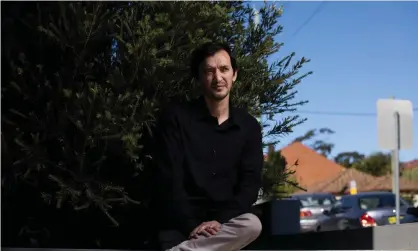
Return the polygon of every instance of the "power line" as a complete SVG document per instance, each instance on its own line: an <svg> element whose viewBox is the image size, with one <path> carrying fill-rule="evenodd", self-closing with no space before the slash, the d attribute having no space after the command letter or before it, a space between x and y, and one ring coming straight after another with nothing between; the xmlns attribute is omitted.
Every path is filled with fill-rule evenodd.
<svg viewBox="0 0 418 251"><path fill-rule="evenodd" d="M375 117L378 115L375 113L369 113L351 112L340 112L322 111L316 111L302 110L298 110L294 113L305 114L319 115L338 116L345 116L364 117ZM418 107L414 108L413 107L413 111L418 111Z"/></svg>
<svg viewBox="0 0 418 251"><path fill-rule="evenodd" d="M348 112L339 112L321 111L315 111L299 110L301 111L296 111L296 113L307 114L319 115L323 115L342 116L358 116L356 117L363 116L376 116L376 114L374 113L366 113Z"/></svg>
<svg viewBox="0 0 418 251"><path fill-rule="evenodd" d="M292 36L296 36L312 19L318 14L326 2L327 1L322 1L312 13L306 20L292 35Z"/></svg>

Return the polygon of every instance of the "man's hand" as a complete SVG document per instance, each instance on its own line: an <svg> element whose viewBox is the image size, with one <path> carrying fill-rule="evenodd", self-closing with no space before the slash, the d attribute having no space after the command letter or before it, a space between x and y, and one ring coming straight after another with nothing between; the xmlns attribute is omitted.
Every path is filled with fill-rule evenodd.
<svg viewBox="0 0 418 251"><path fill-rule="evenodd" d="M221 225L219 222L215 221L210 221L208 222L204 222L195 228L191 233L189 237L190 238L197 238L199 234L200 235L203 235L207 237L214 235L220 230L221 226Z"/></svg>

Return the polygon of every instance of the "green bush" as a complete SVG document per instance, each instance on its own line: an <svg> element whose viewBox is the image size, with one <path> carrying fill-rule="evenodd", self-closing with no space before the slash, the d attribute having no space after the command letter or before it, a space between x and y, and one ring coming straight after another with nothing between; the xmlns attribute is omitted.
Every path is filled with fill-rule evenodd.
<svg viewBox="0 0 418 251"><path fill-rule="evenodd" d="M2 3L3 13L2 23L3 33L2 52L3 71L2 100L2 195L9 199L10 207L31 197L31 202L42 198L50 207L63 208L69 212L101 212L116 227L125 215L117 212L117 208L129 205L144 203L152 188L146 182L146 170L152 167L152 156L146 149L152 142L152 131L160 107L172 100L188 100L199 95L199 89L189 75L189 54L198 45L208 41L221 41L230 43L234 48L240 68L239 77L233 92L232 100L235 105L248 108L255 117L263 115L264 133L271 143L277 142L278 137L291 132L292 127L305 121L297 116L288 116L277 122L273 119L274 115L292 111L306 102L292 102L296 93L294 88L306 75L299 72L307 59L303 58L293 63L294 53L269 65L266 59L278 51L281 45L274 39L283 29L277 22L283 10L270 3L258 11L261 18L259 25L253 21L254 10L242 2L33 2L29 3L9 2ZM28 189L18 195L16 189L23 186Z"/></svg>
<svg viewBox="0 0 418 251"><path fill-rule="evenodd" d="M298 165L298 163L288 163L285 158L282 156L280 151L269 153L268 158L264 165L263 176L263 195L264 199L276 199L285 198L289 196L295 192L299 190L305 190L304 188L300 187L294 175L295 171L291 168Z"/></svg>

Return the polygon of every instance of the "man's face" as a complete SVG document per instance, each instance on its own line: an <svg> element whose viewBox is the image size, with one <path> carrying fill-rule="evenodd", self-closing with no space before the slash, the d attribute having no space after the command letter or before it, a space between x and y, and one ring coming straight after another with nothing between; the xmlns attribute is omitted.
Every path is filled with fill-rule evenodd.
<svg viewBox="0 0 418 251"><path fill-rule="evenodd" d="M237 72L232 69L231 60L227 52L222 50L211 56L207 57L200 67L199 80L207 97L217 100L222 100L229 95L233 83L237 77Z"/></svg>

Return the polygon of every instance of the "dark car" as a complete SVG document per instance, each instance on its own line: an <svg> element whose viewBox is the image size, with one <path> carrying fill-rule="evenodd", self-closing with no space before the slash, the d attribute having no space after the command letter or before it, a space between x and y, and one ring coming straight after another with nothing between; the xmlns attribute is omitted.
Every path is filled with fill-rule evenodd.
<svg viewBox="0 0 418 251"><path fill-rule="evenodd" d="M392 224L396 223L395 196L393 193L387 192L366 192L353 195L348 195L342 196L340 200L336 202L330 210L324 211L324 217L319 218L319 227L321 231L339 230L352 229L384 225ZM411 205L405 200L401 198L400 201L400 218L403 219L407 215L406 211Z"/></svg>
<svg viewBox="0 0 418 251"><path fill-rule="evenodd" d="M323 217L323 212L331 209L332 205L334 205L336 201L335 196L329 193L306 193L302 194L299 194L291 196L292 199L300 200L300 223L302 232L310 232L319 230L319 218Z"/></svg>
<svg viewBox="0 0 418 251"><path fill-rule="evenodd" d="M418 207L409 207L406 212L405 218L404 216L400 221L401 224L406 223L418 223Z"/></svg>

